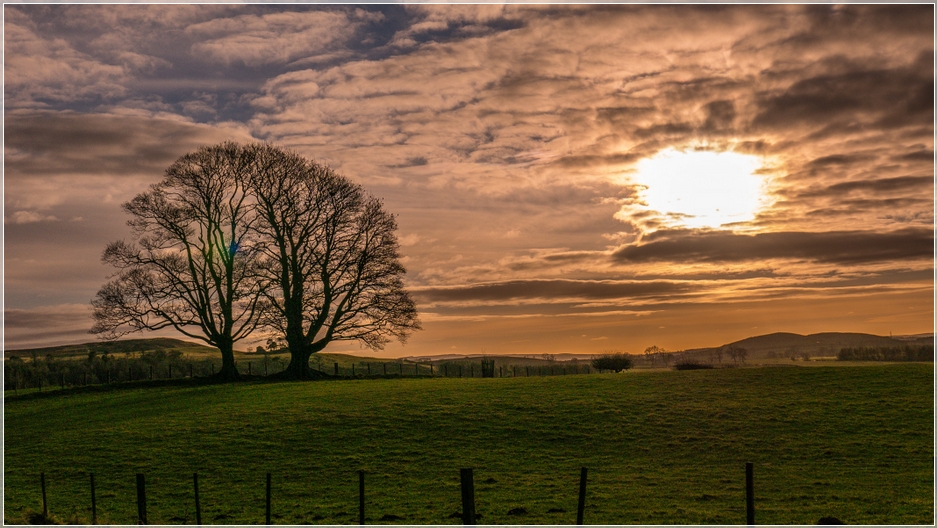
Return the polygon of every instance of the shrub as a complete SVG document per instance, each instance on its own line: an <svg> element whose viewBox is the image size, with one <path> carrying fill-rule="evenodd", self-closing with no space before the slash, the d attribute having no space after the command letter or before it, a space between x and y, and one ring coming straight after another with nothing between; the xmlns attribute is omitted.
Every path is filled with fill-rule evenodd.
<svg viewBox="0 0 937 528"><path fill-rule="evenodd" d="M690 361L686 361L678 363L674 366L674 370L691 370L708 369L712 369L715 367L713 365Z"/></svg>
<svg viewBox="0 0 937 528"><path fill-rule="evenodd" d="M633 365L633 361L628 354L620 353L614 354L604 354L592 359L592 367L598 370L610 370L615 372L619 372L630 369Z"/></svg>

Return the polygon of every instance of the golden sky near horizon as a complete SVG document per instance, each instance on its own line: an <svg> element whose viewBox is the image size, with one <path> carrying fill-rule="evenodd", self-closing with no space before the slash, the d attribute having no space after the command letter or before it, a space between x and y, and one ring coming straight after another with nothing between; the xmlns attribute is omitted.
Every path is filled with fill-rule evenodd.
<svg viewBox="0 0 937 528"><path fill-rule="evenodd" d="M106 243L131 235L120 205L159 180L165 168L183 153L225 140L274 142L332 166L380 198L397 217L407 279L425 327L404 346L395 343L376 355L639 352L653 344L669 350L719 345L760 333L836 331L907 334L933 332L934 132L934 5L584 5L524 6L476 5L5 5L4 339L7 349L91 341L89 302L110 272L99 260ZM370 354L353 344L336 344L327 350Z"/></svg>

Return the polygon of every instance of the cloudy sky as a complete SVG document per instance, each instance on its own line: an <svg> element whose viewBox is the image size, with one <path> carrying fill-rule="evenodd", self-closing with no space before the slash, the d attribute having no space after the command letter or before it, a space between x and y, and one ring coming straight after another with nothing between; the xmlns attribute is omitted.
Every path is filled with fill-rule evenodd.
<svg viewBox="0 0 937 528"><path fill-rule="evenodd" d="M111 271L99 261L106 243L130 237L120 205L159 180L165 167L187 151L226 140L273 142L330 165L381 198L397 217L408 283L425 326L406 346L390 345L381 356L457 353L592 353L618 349L636 353L653 344L669 350L715 345L770 332L856 331L888 335L932 332L934 283L933 6L505 6L4 5L4 303L6 348L92 341L89 302ZM352 344L329 349L368 354Z"/></svg>

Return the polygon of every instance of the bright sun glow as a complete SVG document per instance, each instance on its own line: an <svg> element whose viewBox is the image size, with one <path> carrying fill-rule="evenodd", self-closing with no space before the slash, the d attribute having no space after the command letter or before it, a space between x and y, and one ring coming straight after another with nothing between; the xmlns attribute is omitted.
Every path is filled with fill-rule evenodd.
<svg viewBox="0 0 937 528"><path fill-rule="evenodd" d="M669 223L690 227L717 227L725 224L752 220L760 208L765 205L764 180L754 172L763 164L758 157L729 152L695 151L681 151L674 149L668 149L638 163L635 179L644 187L641 197L648 209L656 211L668 217Z"/></svg>

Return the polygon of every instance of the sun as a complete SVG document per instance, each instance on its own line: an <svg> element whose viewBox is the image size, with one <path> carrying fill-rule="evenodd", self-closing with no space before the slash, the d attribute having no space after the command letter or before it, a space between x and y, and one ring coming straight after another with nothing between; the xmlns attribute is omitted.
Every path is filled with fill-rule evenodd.
<svg viewBox="0 0 937 528"><path fill-rule="evenodd" d="M753 220L759 210L767 204L765 179L758 172L764 163L759 157L732 152L700 151L693 150L685 151L670 148L637 163L634 181L641 187L640 200L647 210L663 215L665 224L695 228L715 228L728 224Z"/></svg>

